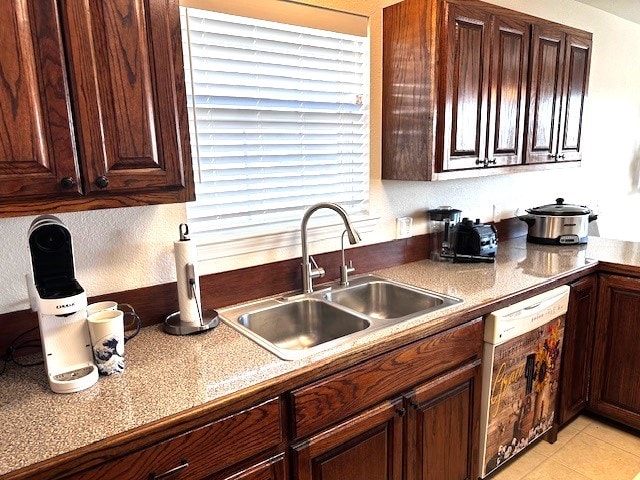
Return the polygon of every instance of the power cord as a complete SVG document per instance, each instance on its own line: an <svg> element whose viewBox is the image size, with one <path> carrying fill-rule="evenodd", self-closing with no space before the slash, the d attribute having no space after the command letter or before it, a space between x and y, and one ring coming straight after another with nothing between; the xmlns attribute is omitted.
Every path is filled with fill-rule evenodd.
<svg viewBox="0 0 640 480"><path fill-rule="evenodd" d="M0 375L4 374L7 368L7 364L11 362L22 367L30 367L44 364L44 360L41 360L33 362L25 362L17 359L21 357L15 355L20 351L29 348L40 348L40 339L31 339L21 340L30 333L36 331L39 327L34 327L23 332L14 338L10 345L1 359L3 362L2 367L0 370Z"/></svg>

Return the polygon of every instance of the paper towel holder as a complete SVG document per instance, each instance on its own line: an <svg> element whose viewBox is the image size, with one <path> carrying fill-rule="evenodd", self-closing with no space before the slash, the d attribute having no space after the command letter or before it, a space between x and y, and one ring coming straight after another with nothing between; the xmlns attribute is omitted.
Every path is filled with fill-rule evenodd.
<svg viewBox="0 0 640 480"><path fill-rule="evenodd" d="M204 310L202 313L202 325L195 325L191 323L186 323L181 320L179 311L167 316L164 323L164 331L169 334L176 335L187 335L207 331L212 329L218 325L220 320L217 311L213 310Z"/></svg>
<svg viewBox="0 0 640 480"><path fill-rule="evenodd" d="M210 309L206 310L200 307L196 284L197 279L195 272L195 267L193 263L188 263L184 266L185 270L180 275L185 281L184 287L178 285L178 289L186 287L189 299L195 298L200 324L196 324L191 321L187 322L182 319L180 311L175 312L166 317L164 324L164 332L174 335L187 335L207 331L212 329L218 325L220 320L217 311ZM180 238L180 242L190 241L189 232L187 224L180 224L179 228Z"/></svg>

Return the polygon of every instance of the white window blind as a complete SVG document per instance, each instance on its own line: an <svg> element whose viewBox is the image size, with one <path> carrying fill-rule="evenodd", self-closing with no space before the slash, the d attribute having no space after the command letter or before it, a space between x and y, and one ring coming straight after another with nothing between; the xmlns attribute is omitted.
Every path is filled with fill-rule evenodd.
<svg viewBox="0 0 640 480"><path fill-rule="evenodd" d="M306 207L321 201L336 202L343 206L355 220L366 217L368 209L369 171L369 57L367 37L358 36L236 16L181 6L182 32L190 126L197 199L186 207L190 228L198 242L228 240L297 230ZM326 210L325 224L338 224L340 219Z"/></svg>

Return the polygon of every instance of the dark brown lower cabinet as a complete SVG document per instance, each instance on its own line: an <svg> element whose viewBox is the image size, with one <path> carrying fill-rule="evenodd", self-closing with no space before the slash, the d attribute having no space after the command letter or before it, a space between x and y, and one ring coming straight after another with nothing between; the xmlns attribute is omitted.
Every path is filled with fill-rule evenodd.
<svg viewBox="0 0 640 480"><path fill-rule="evenodd" d="M558 426L562 426L575 417L580 411L586 407L588 398L593 346L593 334L596 311L597 289L597 275L593 274L577 281L570 285L571 288L568 311L566 315L561 366L561 383L558 395L558 400L555 420Z"/></svg>
<svg viewBox="0 0 640 480"><path fill-rule="evenodd" d="M175 436L133 453L106 461L86 471L63 476L70 480L151 479L194 480L202 479L231 480L284 480L283 452L284 433L282 429L281 404L280 396ZM64 475L48 474L47 478L60 478ZM278 449L279 456L273 457Z"/></svg>
<svg viewBox="0 0 640 480"><path fill-rule="evenodd" d="M335 426L301 441L293 447L294 479L301 480L402 480L402 399L398 398L371 408Z"/></svg>
<svg viewBox="0 0 640 480"><path fill-rule="evenodd" d="M614 275L602 274L599 278L598 301L592 369L592 386L589 407L592 411L640 430L640 341L638 340L640 332L640 279Z"/></svg>
<svg viewBox="0 0 640 480"><path fill-rule="evenodd" d="M407 404L406 463L406 480L464 480L478 477L478 447L481 380L480 359L448 373L418 387L405 397Z"/></svg>

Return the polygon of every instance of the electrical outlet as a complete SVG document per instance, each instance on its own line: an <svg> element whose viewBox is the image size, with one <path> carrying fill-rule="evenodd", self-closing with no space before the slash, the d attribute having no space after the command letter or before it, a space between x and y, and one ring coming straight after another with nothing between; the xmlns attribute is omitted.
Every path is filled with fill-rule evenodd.
<svg viewBox="0 0 640 480"><path fill-rule="evenodd" d="M413 222L413 217L400 217L396 219L396 239L400 239L407 238L411 237L412 226Z"/></svg>

